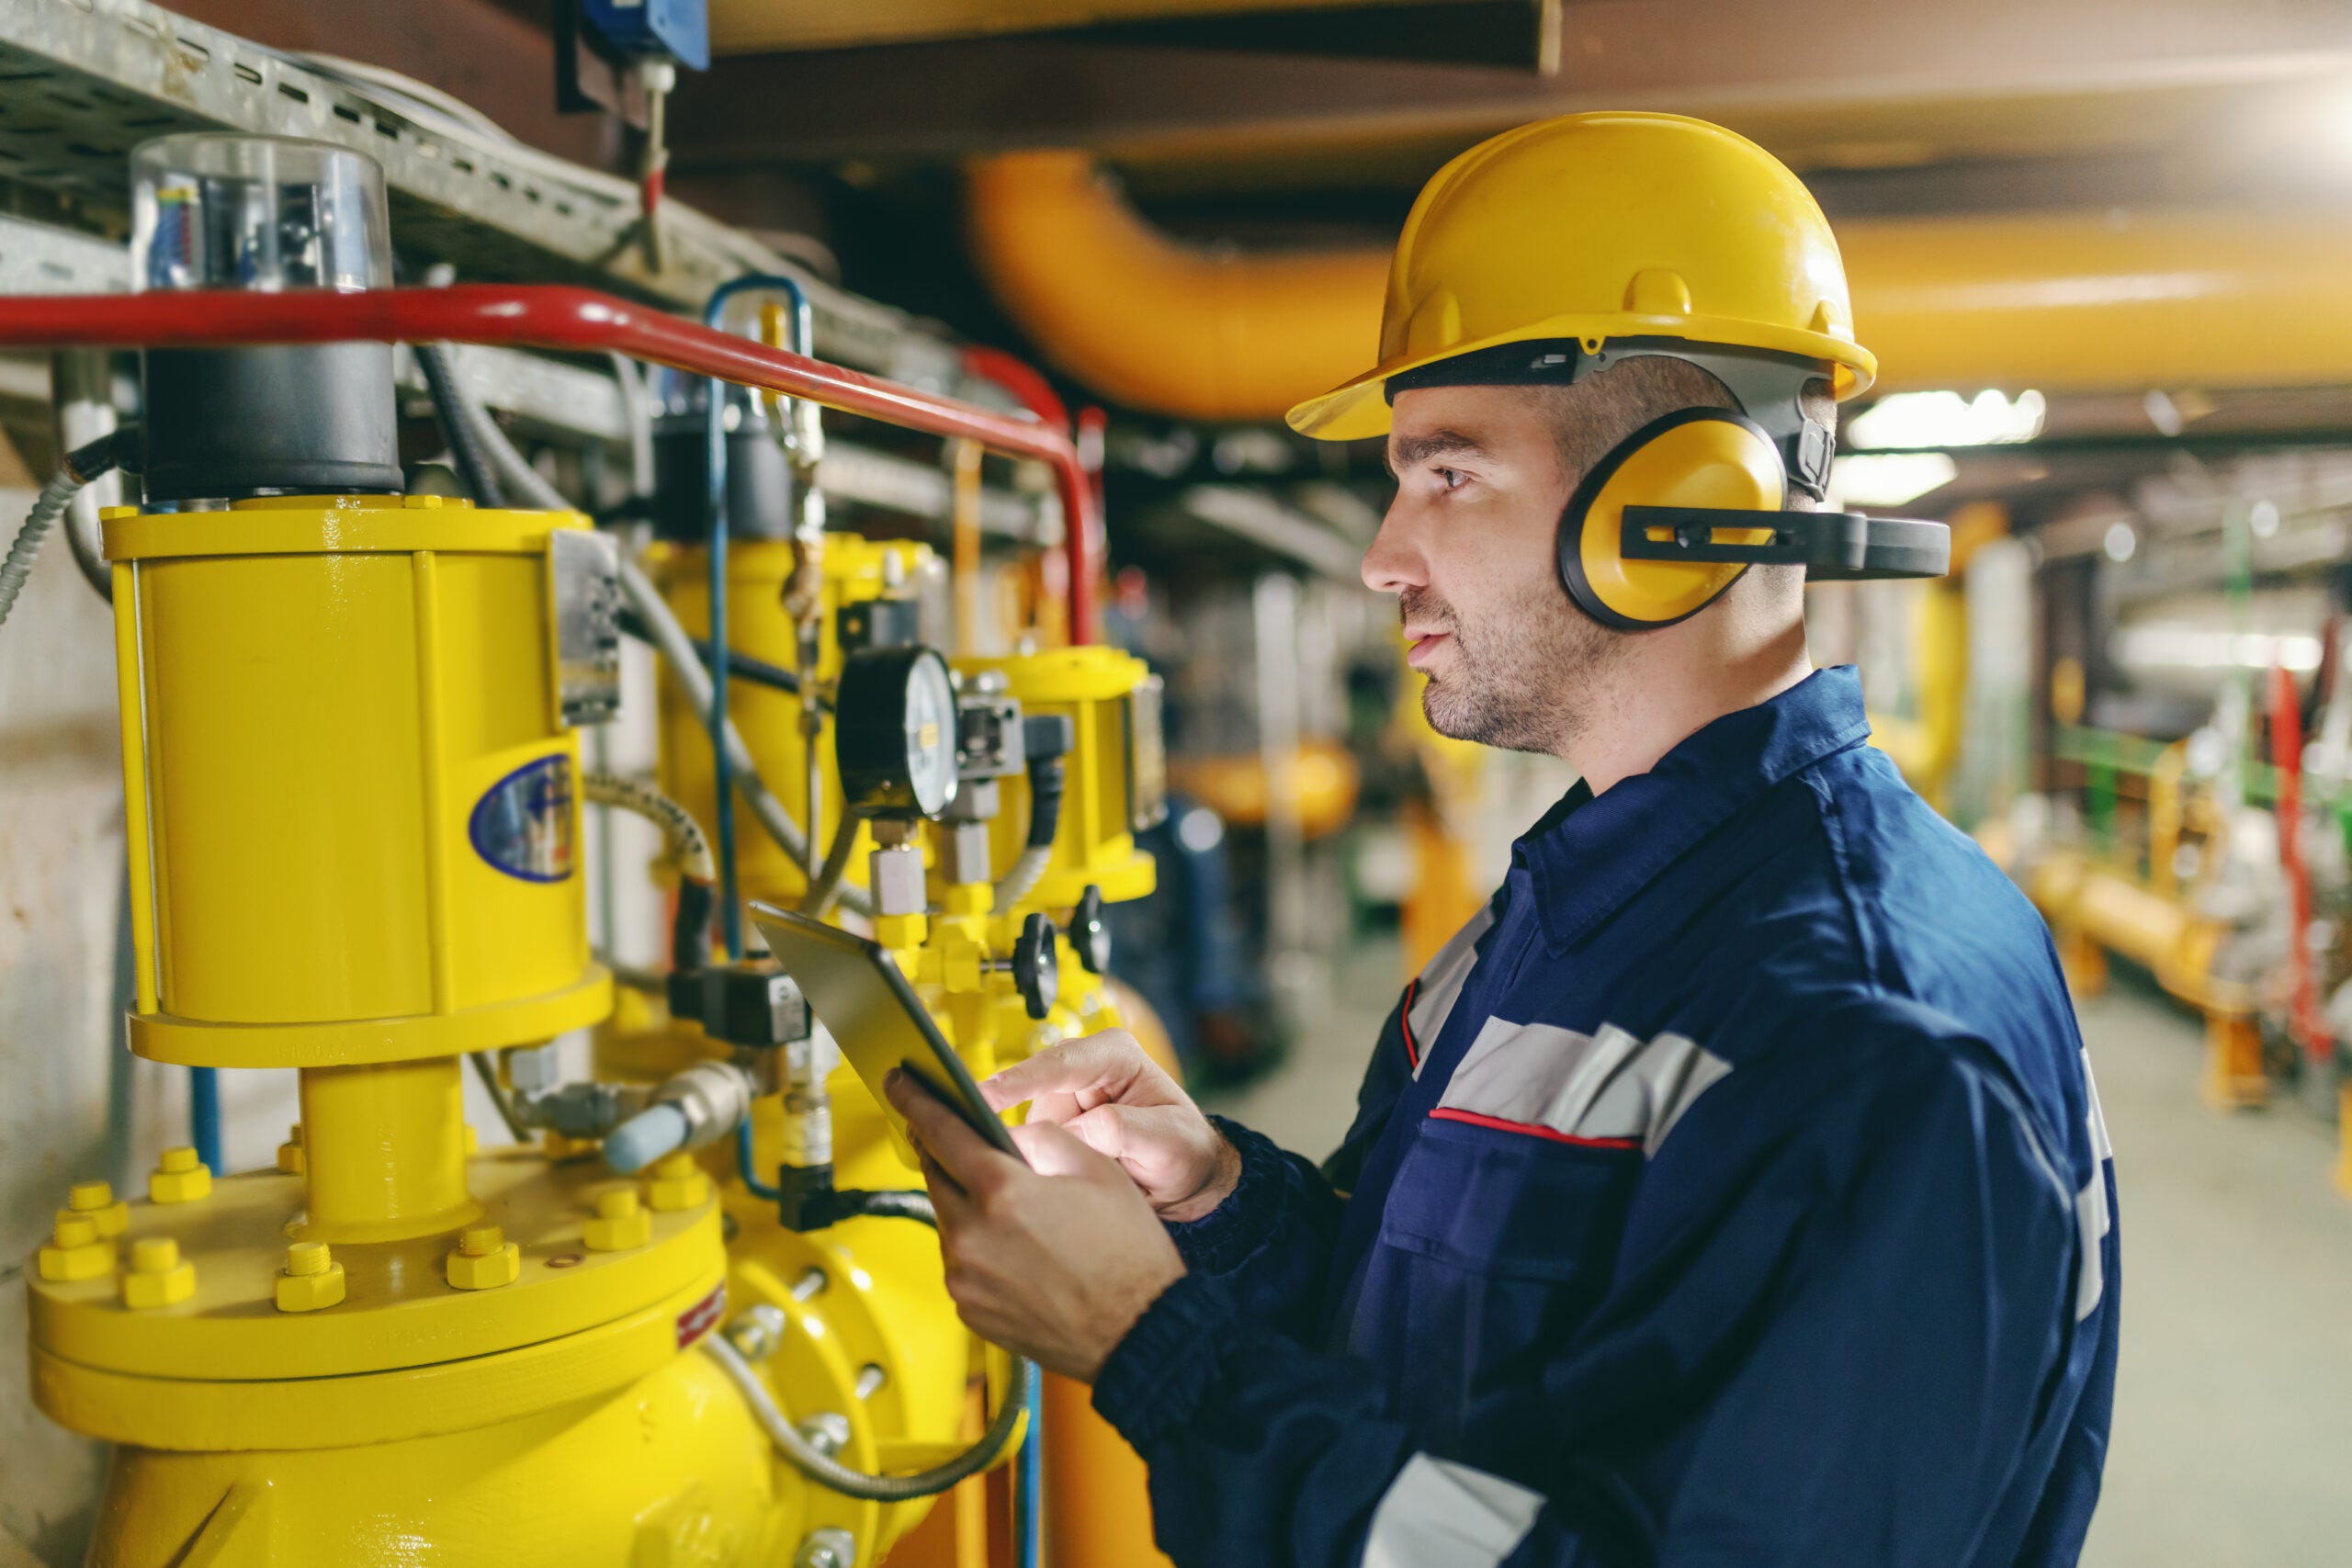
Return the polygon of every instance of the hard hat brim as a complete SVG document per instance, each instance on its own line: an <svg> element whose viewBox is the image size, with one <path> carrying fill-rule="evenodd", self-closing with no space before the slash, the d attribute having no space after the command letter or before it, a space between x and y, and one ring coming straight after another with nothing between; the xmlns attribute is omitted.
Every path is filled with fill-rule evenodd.
<svg viewBox="0 0 2352 1568"><path fill-rule="evenodd" d="M1393 419L1384 389L1390 377L1465 354L1517 342L1575 338L1590 353L1611 338L1678 338L1698 344L1756 348L1830 365L1833 397L1842 403L1867 389L1876 378L1876 357L1853 341L1826 333L1772 326L1750 321L1699 316L1649 316L1612 313L1553 317L1522 328L1426 352L1395 356L1328 392L1295 404L1284 416L1291 429L1317 440L1346 441L1385 436Z"/></svg>

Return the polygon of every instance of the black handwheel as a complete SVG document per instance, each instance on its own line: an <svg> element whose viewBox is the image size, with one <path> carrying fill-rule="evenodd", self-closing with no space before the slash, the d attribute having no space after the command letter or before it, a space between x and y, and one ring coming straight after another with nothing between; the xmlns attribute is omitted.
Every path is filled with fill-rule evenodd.
<svg viewBox="0 0 2352 1568"><path fill-rule="evenodd" d="M1088 885L1074 908L1066 934L1080 964L1089 974L1102 976L1108 972L1112 942L1104 912L1104 902L1098 886Z"/></svg>
<svg viewBox="0 0 2352 1568"><path fill-rule="evenodd" d="M1059 992L1056 926L1043 912L1034 912L1025 917L1012 956L1012 974L1029 1015L1035 1020L1044 1020L1051 1010Z"/></svg>

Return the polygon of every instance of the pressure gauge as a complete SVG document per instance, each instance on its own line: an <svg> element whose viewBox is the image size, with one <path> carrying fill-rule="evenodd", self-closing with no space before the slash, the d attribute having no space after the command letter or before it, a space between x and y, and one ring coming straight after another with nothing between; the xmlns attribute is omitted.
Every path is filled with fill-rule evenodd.
<svg viewBox="0 0 2352 1568"><path fill-rule="evenodd" d="M835 698L837 762L848 807L860 816L891 818L934 817L955 799L957 785L956 698L948 665L937 651L921 646L854 652L844 662Z"/></svg>

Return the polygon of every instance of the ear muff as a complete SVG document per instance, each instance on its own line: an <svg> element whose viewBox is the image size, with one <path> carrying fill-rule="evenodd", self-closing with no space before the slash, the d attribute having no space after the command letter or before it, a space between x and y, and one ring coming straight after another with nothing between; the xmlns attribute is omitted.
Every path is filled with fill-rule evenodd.
<svg viewBox="0 0 2352 1568"><path fill-rule="evenodd" d="M1597 463L1580 484L1564 512L1555 542L1562 585L1579 608L1605 626L1621 630L1648 629L1673 624L1699 612L1727 590L1747 570L1745 562L1626 559L1623 549L1623 513L1627 507L1666 507L1781 513L1788 502L1788 479L1778 446L1759 424L1728 409L1678 410L1639 429ZM1774 518L1754 530L1718 529L1724 544L1764 547L1775 539ZM1663 538L1672 530L1652 530Z"/></svg>

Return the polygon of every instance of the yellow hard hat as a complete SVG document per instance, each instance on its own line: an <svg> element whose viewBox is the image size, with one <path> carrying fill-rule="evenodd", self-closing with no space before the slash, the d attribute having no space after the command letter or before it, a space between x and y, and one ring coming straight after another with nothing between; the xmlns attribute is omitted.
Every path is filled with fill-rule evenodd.
<svg viewBox="0 0 2352 1568"><path fill-rule="evenodd" d="M1838 400L1862 392L1875 378L1875 357L1854 342L1843 264L1826 219L1803 183L1771 155L1740 136L1699 119L1655 113L1597 112L1545 119L1494 137L1454 158L1423 188L1403 230L1389 273L1377 366L1340 387L1292 408L1287 423L1302 434L1334 441L1384 435L1391 423L1384 386L1391 376L1467 353L1521 342L1577 339L1589 355L1608 340L1647 338L1767 351L1828 365Z"/></svg>

